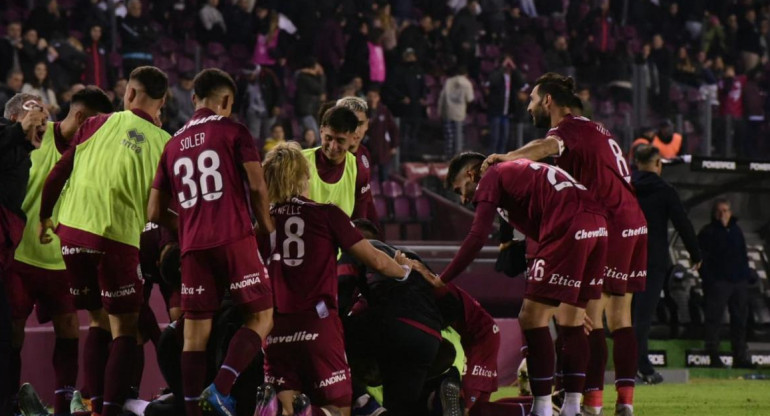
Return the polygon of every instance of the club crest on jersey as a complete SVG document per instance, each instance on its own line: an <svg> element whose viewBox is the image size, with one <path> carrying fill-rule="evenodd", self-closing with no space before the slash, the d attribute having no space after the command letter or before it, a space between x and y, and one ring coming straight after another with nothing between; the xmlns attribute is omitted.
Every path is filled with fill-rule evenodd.
<svg viewBox="0 0 770 416"><path fill-rule="evenodd" d="M145 139L144 134L135 129L132 129L127 132L127 137L122 140L121 144L129 149L133 151L137 154L141 154L141 146Z"/></svg>

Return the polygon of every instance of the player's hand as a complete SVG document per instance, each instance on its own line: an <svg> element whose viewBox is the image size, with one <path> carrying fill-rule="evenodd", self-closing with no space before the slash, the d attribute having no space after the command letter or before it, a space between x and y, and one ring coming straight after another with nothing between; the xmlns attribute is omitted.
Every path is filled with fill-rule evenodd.
<svg viewBox="0 0 770 416"><path fill-rule="evenodd" d="M492 154L486 158L482 164L481 168L481 172L482 174L492 165L506 161L506 155L500 154Z"/></svg>
<svg viewBox="0 0 770 416"><path fill-rule="evenodd" d="M509 248L514 242L516 241L512 240L507 242L499 244L499 252L501 252Z"/></svg>
<svg viewBox="0 0 770 416"><path fill-rule="evenodd" d="M702 261L693 265L691 269L693 271L697 271L701 268L702 264Z"/></svg>
<svg viewBox="0 0 770 416"><path fill-rule="evenodd" d="M399 265L404 266L413 267L415 262L407 257L404 253L399 250L397 250L393 258Z"/></svg>
<svg viewBox="0 0 770 416"><path fill-rule="evenodd" d="M584 328L586 335L589 335L590 333L594 328L593 322L586 313L584 320Z"/></svg>
<svg viewBox="0 0 770 416"><path fill-rule="evenodd" d="M445 286L444 282L440 278L440 277L429 270L424 264L417 262L417 264L413 269L418 272L429 284L435 288L440 288Z"/></svg>
<svg viewBox="0 0 770 416"><path fill-rule="evenodd" d="M41 244L48 244L52 242L54 238L48 233L49 229L53 234L54 225L51 218L41 220L39 230L39 240Z"/></svg>

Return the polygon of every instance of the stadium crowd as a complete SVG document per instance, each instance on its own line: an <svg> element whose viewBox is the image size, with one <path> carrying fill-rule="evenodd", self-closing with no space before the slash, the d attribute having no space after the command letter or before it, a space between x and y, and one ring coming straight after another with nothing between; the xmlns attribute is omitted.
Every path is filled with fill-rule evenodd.
<svg viewBox="0 0 770 416"><path fill-rule="evenodd" d="M510 146L512 123L526 123L527 92L538 75L548 70L576 77L586 116L598 120L617 134L624 134L632 108L633 67L646 66L650 113L635 136L653 139L657 134L665 144L675 141L675 153L699 153L705 126L699 120L706 100L713 112L714 151L724 153L728 127L732 131L737 155L765 155L767 150L762 136L767 130L767 76L770 33L770 5L763 1L564 1L474 0L470 1L384 0L350 1L131 1L113 4L107 1L39 1L31 11L23 1L5 1L2 22L6 35L0 44L0 104L20 90L41 92L53 118L64 118L69 97L84 84L98 85L119 101L130 69L153 63L168 73L174 85L163 117L165 130L174 132L189 113L189 84L196 67L220 67L234 76L242 87L235 110L262 146L272 136L272 126L280 123L285 137L319 142L315 117L320 103L328 98L351 95L365 98L370 90L378 91L383 109L397 120L399 127L385 136L374 134L367 139L386 151L372 155L377 165L390 163L389 150L401 146L404 159L432 153L426 143L444 141L445 158L451 157L453 149L497 151ZM657 126L681 113L685 118L680 132L659 131Z"/></svg>
<svg viewBox="0 0 770 416"><path fill-rule="evenodd" d="M24 324L37 300L54 323L55 414L179 414L332 415L513 414L551 416L555 407L565 416L602 414L607 347L602 316L613 338L617 396L614 415L632 416L638 354L631 316L631 294L644 290L647 274L647 222L634 194L627 158L609 129L574 113L601 120L602 104L592 115L592 95L602 103L630 103L630 69L636 62L649 66L651 108L661 120L684 108L671 98L675 87L714 98L729 127L742 130L739 154L761 153L766 99L751 83L764 83L770 6L748 0L724 7L723 2L672 3L588 1L332 1L187 3L129 1L119 7L96 0L65 5L51 0L29 11L11 1L4 13L7 37L0 46L5 85L0 202L2 281L13 321L2 321L3 382L0 411L48 415L28 383L18 391ZM421 154L432 126L441 125L444 158L451 159L446 186L477 208L472 229L449 267L437 276L415 255L378 241L378 217L371 194L372 174L386 178L392 156ZM519 319L527 345L533 396L493 403L500 332L487 312L451 281L470 264L486 240L497 213L528 238L527 290ZM143 372L142 343L154 342L169 393L149 404L131 395ZM76 309L89 311L84 391L75 390L78 356ZM162 333L146 301L154 284L161 288L172 324ZM515 120L549 132L517 150L511 147L510 126ZM661 153L682 137L663 129L649 137ZM450 369L455 350L464 349L470 374ZM461 337L454 345L442 338L441 330L451 326ZM470 133L479 123L489 132L489 140ZM382 385L381 404L367 387ZM548 326L556 319L558 339L552 340ZM650 145L636 148L650 160Z"/></svg>

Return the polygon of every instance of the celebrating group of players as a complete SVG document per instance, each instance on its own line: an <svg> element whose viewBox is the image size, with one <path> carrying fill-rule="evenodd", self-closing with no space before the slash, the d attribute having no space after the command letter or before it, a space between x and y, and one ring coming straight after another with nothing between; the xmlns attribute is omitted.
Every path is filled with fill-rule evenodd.
<svg viewBox="0 0 770 416"><path fill-rule="evenodd" d="M454 260L438 277L415 257L375 240L377 229L366 217L374 219L365 149L360 144L368 121L364 100L341 99L320 114L321 147L302 150L294 142L276 146L262 161L248 129L230 118L237 89L231 77L217 69L204 69L194 80L195 114L172 138L157 126L167 87L167 77L155 67L140 67L132 72L124 98L125 111L110 113L110 102L100 89L91 86L74 96L67 119L46 125L38 98L21 94L8 102L6 118L16 121L35 150L19 209L3 207L3 230L18 247L3 280L12 305L14 337L11 375L18 385L24 324L37 301L39 315L50 315L55 327L54 368L56 384L55 414L119 415L141 377L143 341L159 339L148 327L147 282L149 275L181 273L180 281L162 284L181 350L175 355L181 385L175 397L188 416L212 410L221 415L243 414L234 401L236 381L264 350L264 384L257 388L254 415L350 415L353 407L361 414L421 415L429 409L447 414L466 413L481 415L523 414L521 403L488 402L496 385L499 332L490 316L466 293L449 282L467 267L486 241L496 213L527 237L527 289L519 319L528 348L527 359L533 397L530 415L551 416L554 374L559 375L565 395L561 415L600 415L607 350L602 323L604 313L613 335L617 396L616 415L632 415L636 354L630 312L632 292L643 289L646 271L646 224L629 183L631 175L619 146L602 126L569 113L575 90L572 79L549 73L538 79L528 108L537 127L551 127L546 137L505 155L459 154L450 164L446 184L477 207L473 226ZM210 374L212 332L216 333L225 298L241 312L242 323L219 353L215 375ZM90 410L71 395L78 369L77 308L89 311L90 326L85 345L85 390L90 398ZM458 332L468 362L461 389L452 376L440 331L449 324ZM372 379L383 386L383 408L368 409L372 401L354 382ZM556 355L548 326L554 316L558 324ZM553 156L556 166L537 161ZM177 261L169 254L178 241Z"/></svg>

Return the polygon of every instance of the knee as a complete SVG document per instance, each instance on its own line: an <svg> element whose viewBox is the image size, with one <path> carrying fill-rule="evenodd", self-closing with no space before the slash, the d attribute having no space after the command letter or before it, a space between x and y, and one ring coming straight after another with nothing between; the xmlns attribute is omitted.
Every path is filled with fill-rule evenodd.
<svg viewBox="0 0 770 416"><path fill-rule="evenodd" d="M264 338L269 334L272 329L274 324L273 317L273 309L269 308L261 311L248 314L245 320L244 326L250 329L260 335L260 337Z"/></svg>
<svg viewBox="0 0 770 416"><path fill-rule="evenodd" d="M97 327L110 332L110 322L107 314L104 309L97 309L99 310L89 311L90 327Z"/></svg>
<svg viewBox="0 0 770 416"><path fill-rule="evenodd" d="M68 313L56 316L53 319L55 333L58 338L78 338L79 332L79 322L76 313Z"/></svg>

